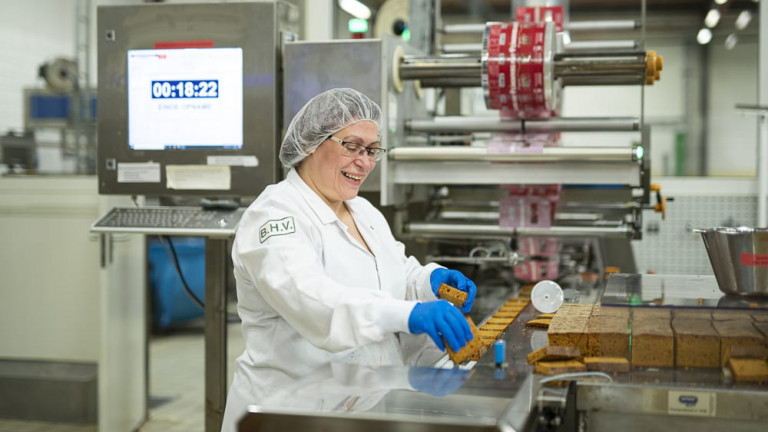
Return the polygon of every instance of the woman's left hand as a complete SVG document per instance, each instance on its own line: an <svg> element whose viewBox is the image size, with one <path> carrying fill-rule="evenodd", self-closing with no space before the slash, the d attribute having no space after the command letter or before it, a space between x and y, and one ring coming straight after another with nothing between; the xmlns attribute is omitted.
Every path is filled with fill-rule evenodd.
<svg viewBox="0 0 768 432"><path fill-rule="evenodd" d="M430 275L430 280L431 288L437 297L440 285L443 283L450 286L467 293L467 298L461 309L463 313L469 313L476 294L476 287L473 281L465 276L460 271L443 268L437 268Z"/></svg>

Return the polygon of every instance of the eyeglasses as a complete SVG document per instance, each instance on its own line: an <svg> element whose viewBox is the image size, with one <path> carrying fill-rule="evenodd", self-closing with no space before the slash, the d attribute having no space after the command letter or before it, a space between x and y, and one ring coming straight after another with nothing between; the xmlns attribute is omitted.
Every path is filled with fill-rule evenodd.
<svg viewBox="0 0 768 432"><path fill-rule="evenodd" d="M344 141L330 134L327 139L337 142L342 145L344 149L343 154L348 157L353 157L366 156L369 160L374 162L379 161L387 150L379 147L368 147L358 143L352 142Z"/></svg>

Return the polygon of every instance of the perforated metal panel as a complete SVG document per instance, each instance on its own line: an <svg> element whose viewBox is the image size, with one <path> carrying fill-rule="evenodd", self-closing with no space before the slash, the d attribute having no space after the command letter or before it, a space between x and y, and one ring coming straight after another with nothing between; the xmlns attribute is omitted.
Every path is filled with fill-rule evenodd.
<svg viewBox="0 0 768 432"><path fill-rule="evenodd" d="M692 232L692 228L711 228L721 226L746 226L755 227L757 198L748 196L680 196L667 204L666 220L662 220L660 213L645 212L643 220L643 239L632 243L637 265L638 272L654 271L663 274L687 274L694 275L713 274L703 242L700 235Z"/></svg>

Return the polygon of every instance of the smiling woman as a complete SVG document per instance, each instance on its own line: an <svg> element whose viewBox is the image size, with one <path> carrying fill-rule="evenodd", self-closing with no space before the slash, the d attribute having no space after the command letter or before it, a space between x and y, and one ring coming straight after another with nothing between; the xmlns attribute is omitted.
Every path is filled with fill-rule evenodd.
<svg viewBox="0 0 768 432"><path fill-rule="evenodd" d="M394 366L405 365L405 358L421 359L403 347L444 351L446 344L457 352L473 338L469 325L459 309L446 301L436 299L439 286L445 283L468 294L461 310L469 313L476 290L474 283L457 271L445 269L434 263L423 265L414 257L406 255L404 245L395 239L382 213L368 201L358 195L359 189L385 151L380 142L381 110L370 98L353 89L331 89L312 98L290 122L280 150L280 160L289 170L286 179L265 189L242 216L232 248L232 256L238 296L238 312L241 318L246 350L236 361L234 377L227 401L223 429L231 432L248 404L257 404L276 390L275 385L284 376L295 377L331 362Z"/></svg>
<svg viewBox="0 0 768 432"><path fill-rule="evenodd" d="M341 217L344 212L343 201L351 199L357 196L359 188L367 176L375 168L375 153L373 158L366 156L359 156L368 148L378 149L378 125L371 121L362 121L352 124L336 133L344 138L337 141L331 136L300 164L297 170L302 179ZM347 144L336 145L339 141ZM349 152L349 147L353 147L353 152Z"/></svg>

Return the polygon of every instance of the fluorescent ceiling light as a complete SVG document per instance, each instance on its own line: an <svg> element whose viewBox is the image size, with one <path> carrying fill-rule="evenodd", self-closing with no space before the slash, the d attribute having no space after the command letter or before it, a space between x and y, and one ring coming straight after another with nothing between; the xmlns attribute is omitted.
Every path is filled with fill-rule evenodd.
<svg viewBox="0 0 768 432"><path fill-rule="evenodd" d="M714 8L709 10L709 11L705 17L704 22L706 26L710 28L714 28L719 22L721 15L718 9Z"/></svg>
<svg viewBox="0 0 768 432"><path fill-rule="evenodd" d="M725 4L728 0L714 0L716 4L721 5Z"/></svg>
<svg viewBox="0 0 768 432"><path fill-rule="evenodd" d="M696 38L698 43L702 45L708 44L712 39L712 33L710 29L708 28L703 28L699 30L699 31Z"/></svg>
<svg viewBox="0 0 768 432"><path fill-rule="evenodd" d="M739 30L744 30L749 24L751 20L752 16L751 12L747 10L742 10L739 14L736 19L735 24L735 28Z"/></svg>
<svg viewBox="0 0 768 432"><path fill-rule="evenodd" d="M728 50L732 50L736 45L738 41L738 37L735 33L731 33L725 40L725 48Z"/></svg>
<svg viewBox="0 0 768 432"><path fill-rule="evenodd" d="M371 16L371 10L364 4L357 0L338 0L338 6L346 12L356 18L368 20Z"/></svg>

